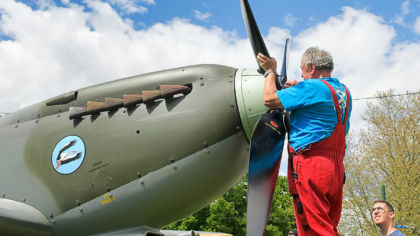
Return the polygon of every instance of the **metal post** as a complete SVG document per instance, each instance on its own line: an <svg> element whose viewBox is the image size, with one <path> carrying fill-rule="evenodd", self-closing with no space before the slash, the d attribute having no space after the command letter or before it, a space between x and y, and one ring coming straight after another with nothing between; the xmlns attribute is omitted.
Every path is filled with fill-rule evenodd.
<svg viewBox="0 0 420 236"><path fill-rule="evenodd" d="M382 187L382 200L386 200L385 186L383 184Z"/></svg>

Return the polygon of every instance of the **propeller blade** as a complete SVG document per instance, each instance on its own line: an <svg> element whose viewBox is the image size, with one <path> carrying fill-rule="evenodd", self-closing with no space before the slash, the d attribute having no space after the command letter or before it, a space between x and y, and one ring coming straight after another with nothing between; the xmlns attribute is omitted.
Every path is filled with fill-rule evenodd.
<svg viewBox="0 0 420 236"><path fill-rule="evenodd" d="M260 236L264 235L266 225L271 208L272 200L277 180L285 138L286 130L284 118L288 114L283 114L283 110L271 110L260 118L255 127L251 136L250 153L248 182L247 205L247 235L252 236ZM241 0L241 5L242 13L247 31L255 57L259 52L269 57L269 54L249 5L248 0ZM281 73L276 79L276 85L277 89L283 89L287 79L287 69L289 49L289 38L286 41L283 61ZM259 65L258 72L262 74L266 71Z"/></svg>
<svg viewBox="0 0 420 236"><path fill-rule="evenodd" d="M283 61L280 75L277 76L276 81L276 86L278 90L283 89L287 81L287 69L289 57L290 44L290 40L291 39L287 38L285 44L283 59ZM285 111L283 111L284 119L284 124L286 129L286 133L290 131L290 113Z"/></svg>
<svg viewBox="0 0 420 236"><path fill-rule="evenodd" d="M281 158L286 131L283 122L283 112L280 110L273 110L262 116L257 123L253 131L251 138L249 168L248 185L247 208L247 235L258 236L263 236L271 207L272 200L277 180L279 167L281 162Z"/></svg>
<svg viewBox="0 0 420 236"><path fill-rule="evenodd" d="M260 53L264 54L266 56L270 57L270 56L267 49L260 32L249 4L247 0L241 0L241 5L242 13L247 32L249 38L254 52L255 57L256 59L257 54ZM262 74L266 73L265 72L264 69L260 66L259 67L258 72Z"/></svg>
<svg viewBox="0 0 420 236"><path fill-rule="evenodd" d="M290 40L291 39L287 38L285 44L285 46L283 60L282 66L280 74L277 78L278 81L277 82L280 86L281 87L277 89L283 89L285 84L287 81L287 69L289 57L290 44Z"/></svg>

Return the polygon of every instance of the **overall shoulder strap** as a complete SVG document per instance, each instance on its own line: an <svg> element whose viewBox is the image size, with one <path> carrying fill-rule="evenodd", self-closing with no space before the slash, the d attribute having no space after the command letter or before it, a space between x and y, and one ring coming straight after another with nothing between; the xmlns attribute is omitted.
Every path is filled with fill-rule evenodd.
<svg viewBox="0 0 420 236"><path fill-rule="evenodd" d="M347 86L346 86L343 84L342 84L346 91L346 108L345 113L344 124L346 124L348 117L349 108L350 104L350 94L347 88Z"/></svg>
<svg viewBox="0 0 420 236"><path fill-rule="evenodd" d="M336 110L338 124L340 124L342 123L341 112L339 105L337 96L335 91L329 83L324 80L321 79L321 81L327 85L330 90L333 97L334 102ZM347 93L347 90L346 91ZM346 119L345 120L346 122Z"/></svg>

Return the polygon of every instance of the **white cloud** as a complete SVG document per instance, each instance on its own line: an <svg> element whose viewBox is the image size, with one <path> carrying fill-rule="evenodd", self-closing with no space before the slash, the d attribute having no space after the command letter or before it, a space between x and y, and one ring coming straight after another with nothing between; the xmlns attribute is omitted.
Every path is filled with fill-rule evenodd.
<svg viewBox="0 0 420 236"><path fill-rule="evenodd" d="M398 17L397 15L393 21L394 23L403 27L408 27L408 25L405 21L405 17L400 15L398 15Z"/></svg>
<svg viewBox="0 0 420 236"><path fill-rule="evenodd" d="M413 31L417 34L420 34L420 17L417 17L415 23L413 27Z"/></svg>
<svg viewBox="0 0 420 236"><path fill-rule="evenodd" d="M367 84L374 80L378 72L378 69L382 70L386 69L388 54L392 48L391 43L396 34L392 28L384 23L382 18L376 16L366 11L352 9L354 8L343 8L343 14L338 16L332 17L325 22L319 24L302 32L294 39L295 49L300 55L308 46L319 46L328 50L334 56L336 67L335 74L340 77L346 82L350 83L349 86L355 89L354 96L363 96L367 94L372 94L373 91L367 91ZM358 79L362 77L368 77L372 75L372 79L367 80L362 84ZM371 88L375 91L377 89ZM296 71L299 71L297 67Z"/></svg>
<svg viewBox="0 0 420 236"><path fill-rule="evenodd" d="M403 15L407 15L409 12L410 0L407 0L401 4L401 12Z"/></svg>
<svg viewBox="0 0 420 236"><path fill-rule="evenodd" d="M298 18L297 17L293 17L293 14L292 13L288 13L284 18L284 23L285 25L290 27L294 26L294 25L296 22Z"/></svg>
<svg viewBox="0 0 420 236"><path fill-rule="evenodd" d="M290 31L287 29L283 29L275 27L273 27L269 29L269 31L268 35L264 40L267 46L268 52L269 50L270 55L278 60L278 65L281 65L284 52L284 46L286 39L291 37L290 35ZM282 69L280 68L280 66L278 70Z"/></svg>
<svg viewBox="0 0 420 236"><path fill-rule="evenodd" d="M152 5L155 5L155 0L142 0L140 1L145 2Z"/></svg>
<svg viewBox="0 0 420 236"><path fill-rule="evenodd" d="M194 15L196 19L203 21L208 21L211 16L211 14L209 13L204 13L200 11L196 10L194 10Z"/></svg>
<svg viewBox="0 0 420 236"><path fill-rule="evenodd" d="M409 14L410 10L410 0L407 0L401 4L401 13L399 15L395 16L395 18L393 22L403 27L409 27L407 23L405 21L405 17Z"/></svg>
<svg viewBox="0 0 420 236"><path fill-rule="evenodd" d="M49 7L54 5L54 1L52 0L38 0L34 3L37 4L39 8L44 9L48 8Z"/></svg>
<svg viewBox="0 0 420 236"><path fill-rule="evenodd" d="M110 3L116 6L122 10L125 14L145 13L149 10L147 8L143 6L139 6L136 2L138 1L134 0L108 0ZM154 0L146 0L142 2L145 2L153 4L154 4Z"/></svg>

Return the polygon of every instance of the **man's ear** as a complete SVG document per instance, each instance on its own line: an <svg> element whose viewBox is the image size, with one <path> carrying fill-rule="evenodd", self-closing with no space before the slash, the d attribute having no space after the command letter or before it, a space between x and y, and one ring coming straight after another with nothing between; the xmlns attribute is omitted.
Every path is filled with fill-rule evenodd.
<svg viewBox="0 0 420 236"><path fill-rule="evenodd" d="M311 70L314 71L316 70L316 68L315 64L311 64Z"/></svg>
<svg viewBox="0 0 420 236"><path fill-rule="evenodd" d="M314 75L316 71L316 67L315 64L308 64L308 66L310 70L310 74L313 75Z"/></svg>
<svg viewBox="0 0 420 236"><path fill-rule="evenodd" d="M393 220L395 216L395 212L390 212L390 218Z"/></svg>
<svg viewBox="0 0 420 236"><path fill-rule="evenodd" d="M309 70L310 68L311 73L315 72L316 68L315 64L308 64Z"/></svg>

